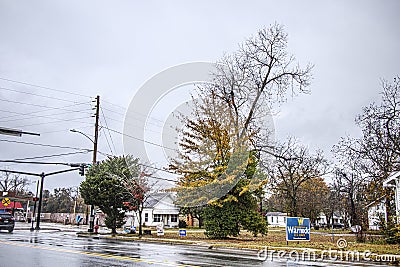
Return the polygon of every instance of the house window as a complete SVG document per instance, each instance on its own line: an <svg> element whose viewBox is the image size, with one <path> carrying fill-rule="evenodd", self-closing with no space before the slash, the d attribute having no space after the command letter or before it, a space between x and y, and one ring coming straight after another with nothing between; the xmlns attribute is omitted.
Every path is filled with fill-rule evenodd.
<svg viewBox="0 0 400 267"><path fill-rule="evenodd" d="M148 222L148 216L149 218L148 213L145 213L145 216L144 221L147 222Z"/></svg>
<svg viewBox="0 0 400 267"><path fill-rule="evenodd" d="M171 222L177 222L178 220L178 215L174 214L172 215L171 216Z"/></svg>
<svg viewBox="0 0 400 267"><path fill-rule="evenodd" d="M271 220L272 224L274 221L274 217L272 215Z"/></svg>
<svg viewBox="0 0 400 267"><path fill-rule="evenodd" d="M161 222L161 215L159 214L154 214L154 222Z"/></svg>

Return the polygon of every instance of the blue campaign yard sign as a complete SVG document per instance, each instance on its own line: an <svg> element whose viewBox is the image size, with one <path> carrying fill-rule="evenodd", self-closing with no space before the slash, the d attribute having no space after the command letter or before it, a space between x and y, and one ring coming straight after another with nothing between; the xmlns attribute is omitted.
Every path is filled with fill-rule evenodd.
<svg viewBox="0 0 400 267"><path fill-rule="evenodd" d="M286 240L289 241L310 241L310 222L309 218L293 217L287 217L286 220Z"/></svg>
<svg viewBox="0 0 400 267"><path fill-rule="evenodd" d="M182 236L180 237L185 236L186 236L186 230L179 230L179 236Z"/></svg>

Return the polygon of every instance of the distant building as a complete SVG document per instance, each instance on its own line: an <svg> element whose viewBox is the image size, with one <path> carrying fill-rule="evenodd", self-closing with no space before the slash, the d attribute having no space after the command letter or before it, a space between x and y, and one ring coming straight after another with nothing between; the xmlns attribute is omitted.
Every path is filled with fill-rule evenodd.
<svg viewBox="0 0 400 267"><path fill-rule="evenodd" d="M397 223L399 223L400 225L400 171L396 171L398 172L394 172L383 182L383 186L386 187L393 188L395 192L395 204Z"/></svg>
<svg viewBox="0 0 400 267"><path fill-rule="evenodd" d="M164 192L160 193L154 193L150 195L147 199L144 204L144 208L142 214L142 224L145 226L155 227L161 224L165 227L178 227L179 223L179 212L180 208L174 204L175 198L175 194L168 192ZM137 226L139 225L139 221L135 212L131 211L126 213L126 215L128 218L126 225L132 225Z"/></svg>
<svg viewBox="0 0 400 267"><path fill-rule="evenodd" d="M267 221L269 226L274 227L286 227L286 223L287 213L277 212L268 212L266 215Z"/></svg>
<svg viewBox="0 0 400 267"><path fill-rule="evenodd" d="M384 197L372 202L365 207L368 209L368 226L370 230L380 230L380 227L381 219L385 219L385 223L387 220L387 216L385 199Z"/></svg>
<svg viewBox="0 0 400 267"><path fill-rule="evenodd" d="M333 218L330 218L329 221L329 225L332 225L333 222L334 227L340 227L338 228L344 227L344 217L339 214L335 212L333 215ZM326 226L328 225L328 221L327 216L323 213L321 212L317 219L316 218L315 224L321 226Z"/></svg>
<svg viewBox="0 0 400 267"><path fill-rule="evenodd" d="M0 200L0 211L5 212L10 212L10 213L14 211L22 211L23 213L23 208L20 202L15 202L11 201L9 205L5 206L4 206L2 202Z"/></svg>

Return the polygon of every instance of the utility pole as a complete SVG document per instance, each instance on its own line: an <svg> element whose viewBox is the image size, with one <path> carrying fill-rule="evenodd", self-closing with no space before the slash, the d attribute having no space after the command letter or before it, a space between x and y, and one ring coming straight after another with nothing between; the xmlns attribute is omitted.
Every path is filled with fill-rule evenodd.
<svg viewBox="0 0 400 267"><path fill-rule="evenodd" d="M96 164L97 160L97 152L98 138L99 118L100 101L100 97L101 96L97 95L96 100L96 105L95 110L96 108L95 119L95 127L94 140L93 145L94 143L93 154L93 159L92 161L93 165ZM94 205L90 205L90 210L89 227L88 232L93 232L94 230L94 215L95 217Z"/></svg>

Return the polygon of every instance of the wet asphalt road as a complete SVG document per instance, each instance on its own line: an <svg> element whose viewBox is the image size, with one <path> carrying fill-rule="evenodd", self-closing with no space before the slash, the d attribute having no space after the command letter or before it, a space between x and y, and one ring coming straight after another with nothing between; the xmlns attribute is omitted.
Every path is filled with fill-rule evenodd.
<svg viewBox="0 0 400 267"><path fill-rule="evenodd" d="M87 238L77 238L75 232L47 231L33 232L25 230L16 230L12 234L2 231L0 233L0 267L5 266L33 266L37 267L46 266L54 266L58 267L65 266L71 267L108 266L292 266L332 266L332 263L307 263L299 264L282 259L272 261L268 260L264 261L258 260L256 251L243 251L223 249L210 249L203 247L161 244L157 243L135 242Z"/></svg>
<svg viewBox="0 0 400 267"><path fill-rule="evenodd" d="M255 252L247 251L239 253L231 250L221 250L178 245L176 246L164 244L137 242L128 242L112 240L85 238L78 238L74 232L47 231L33 232L22 230L10 234L3 231L0 232L0 266L54 266L58 267L63 266L73 267L94 266L211 266L286 266L286 262L280 262L268 263L258 260Z"/></svg>

